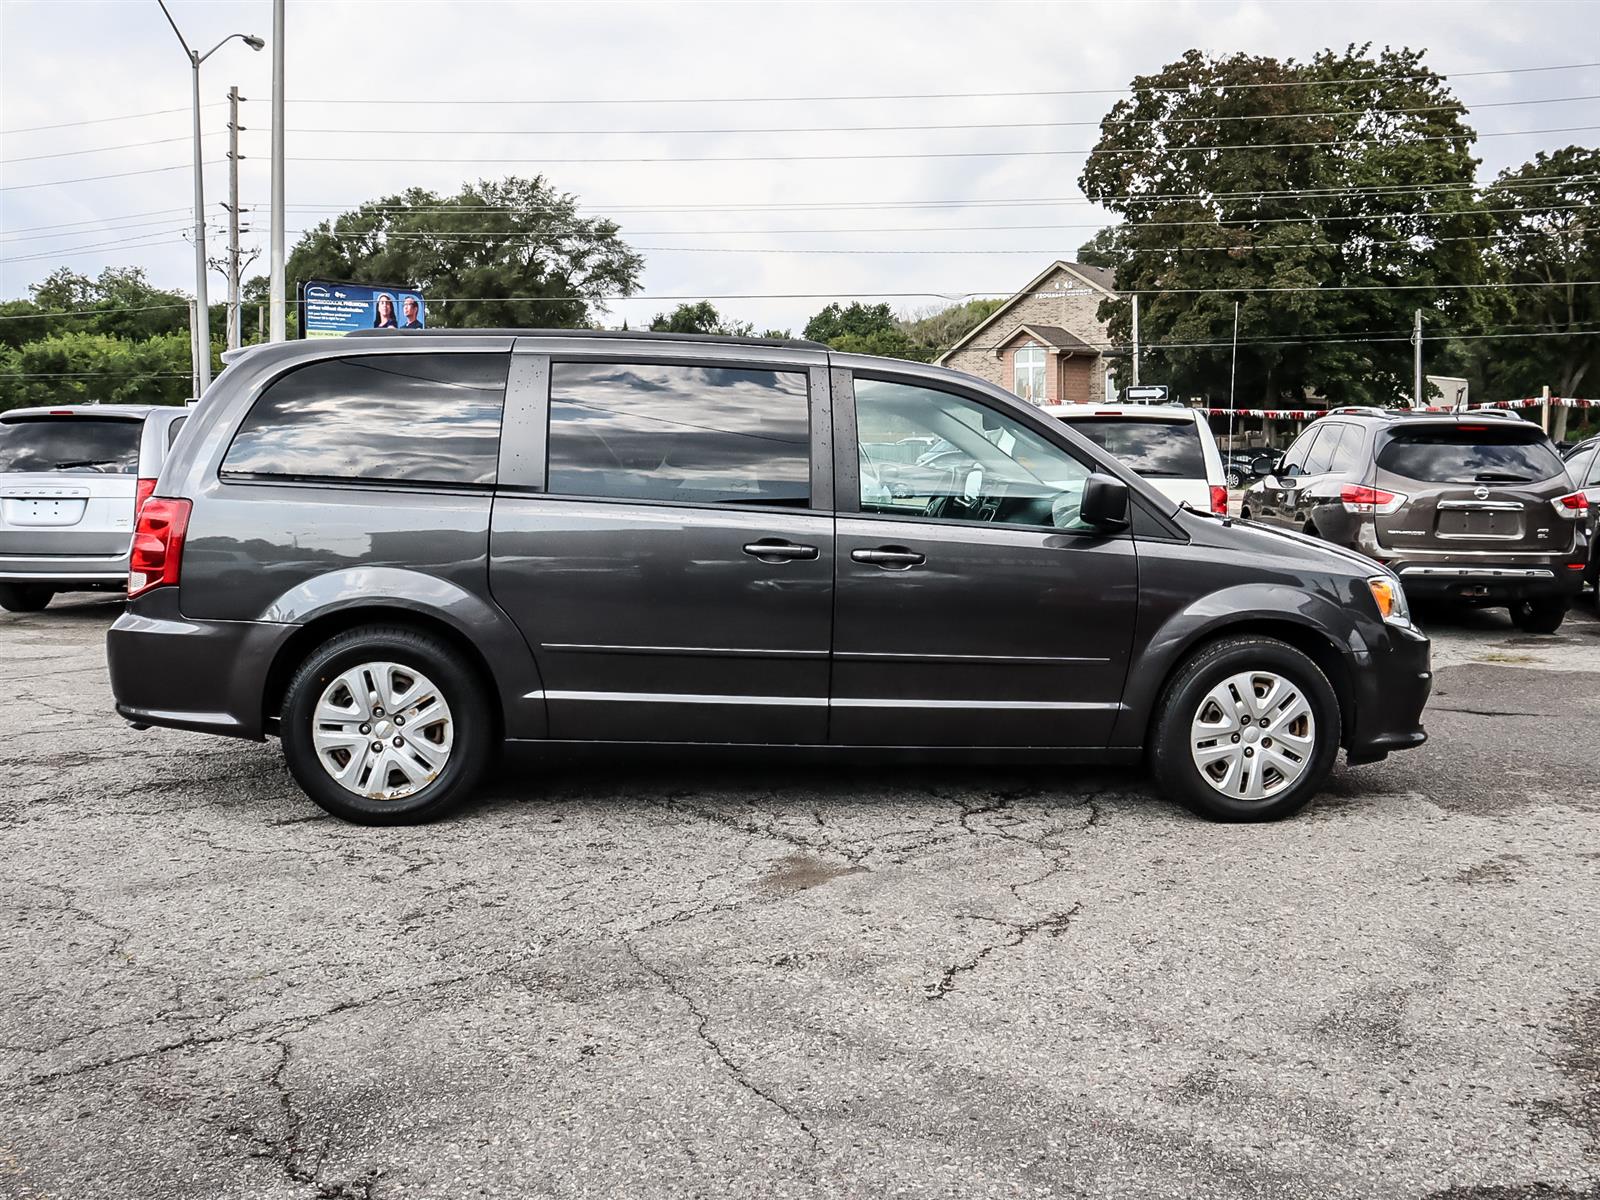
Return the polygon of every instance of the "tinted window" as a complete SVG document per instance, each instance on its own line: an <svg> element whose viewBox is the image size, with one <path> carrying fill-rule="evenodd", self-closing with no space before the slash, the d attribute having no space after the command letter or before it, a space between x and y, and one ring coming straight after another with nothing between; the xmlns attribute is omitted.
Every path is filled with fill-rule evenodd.
<svg viewBox="0 0 1600 1200"><path fill-rule="evenodd" d="M1385 471L1419 481L1460 483L1523 482L1542 481L1563 473L1562 463L1551 445L1536 429L1531 436L1511 427L1446 427L1397 432L1378 454L1378 466Z"/></svg>
<svg viewBox="0 0 1600 1200"><path fill-rule="evenodd" d="M1321 426L1313 426L1300 436L1291 446L1284 456L1284 468L1286 473L1288 467L1293 466L1303 471L1305 462L1322 430Z"/></svg>
<svg viewBox="0 0 1600 1200"><path fill-rule="evenodd" d="M168 429L167 442L167 448L170 449L175 442L179 433L187 421L188 417L179 417L172 422Z"/></svg>
<svg viewBox="0 0 1600 1200"><path fill-rule="evenodd" d="M1083 485L1091 471L1086 465L1015 420L965 397L930 388L858 377L855 381L860 477L860 504L863 512L919 518L1085 529L1079 517Z"/></svg>
<svg viewBox="0 0 1600 1200"><path fill-rule="evenodd" d="M325 360L296 369L272 383L255 404L235 438L223 464L222 473L394 482L485 485L494 482L509 355L443 353L374 355Z"/></svg>
<svg viewBox="0 0 1600 1200"><path fill-rule="evenodd" d="M1321 427L1320 433L1310 448L1302 465L1302 472L1307 475L1319 475L1329 471L1342 443L1347 427L1340 425L1330 425Z"/></svg>
<svg viewBox="0 0 1600 1200"><path fill-rule="evenodd" d="M1366 436L1361 428L1353 426L1341 426L1342 435L1332 456L1330 471L1343 474L1355 472L1359 466L1358 457Z"/></svg>
<svg viewBox="0 0 1600 1200"><path fill-rule="evenodd" d="M702 366L598 363L556 363L552 365L548 489L552 493L624 499L805 507L810 501L810 455L807 375L803 372Z"/></svg>
<svg viewBox="0 0 1600 1200"><path fill-rule="evenodd" d="M24 418L0 421L0 472L85 472L115 474L136 474L143 420L115 419L71 416Z"/></svg>
<svg viewBox="0 0 1600 1200"><path fill-rule="evenodd" d="M1197 427L1193 421L1184 422L1121 418L1072 419L1067 424L1122 461L1138 474L1154 477L1206 478L1203 450Z"/></svg>

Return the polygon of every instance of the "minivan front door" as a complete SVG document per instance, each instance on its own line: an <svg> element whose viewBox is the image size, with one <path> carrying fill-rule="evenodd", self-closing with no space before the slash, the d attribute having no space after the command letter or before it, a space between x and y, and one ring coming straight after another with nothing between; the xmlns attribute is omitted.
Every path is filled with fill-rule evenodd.
<svg viewBox="0 0 1600 1200"><path fill-rule="evenodd" d="M830 740L845 745L1104 747L1120 707L1137 609L1136 553L1131 536L1089 528L1077 516L1089 464L980 398L944 390L910 377L834 373L836 427L847 446L835 460L840 487Z"/></svg>
<svg viewBox="0 0 1600 1200"><path fill-rule="evenodd" d="M619 356L614 342L603 359L592 350L521 361L539 400L520 434L508 411L507 446L517 463L504 457L492 521L490 581L494 597L519 625L538 659L552 739L664 742L805 744L825 742L834 563L833 517L811 505L813 495L827 496L827 465L814 482L810 428L828 420L823 361L762 361L767 352L742 346L743 360L677 360L658 348L636 358ZM537 459L539 479L526 470Z"/></svg>

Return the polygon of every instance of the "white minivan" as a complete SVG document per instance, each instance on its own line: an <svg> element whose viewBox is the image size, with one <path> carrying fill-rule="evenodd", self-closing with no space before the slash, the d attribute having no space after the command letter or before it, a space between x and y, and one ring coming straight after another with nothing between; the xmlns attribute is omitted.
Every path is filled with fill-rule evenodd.
<svg viewBox="0 0 1600 1200"><path fill-rule="evenodd" d="M84 590L125 591L130 547L137 508L152 491L166 454L191 410L177 406L86 404L54 407L14 409L0 414L0 608L18 613L43 610L57 592Z"/></svg>
<svg viewBox="0 0 1600 1200"><path fill-rule="evenodd" d="M1227 515L1228 496L1221 453L1203 412L1176 405L1116 404L1066 404L1043 406L1040 411L1063 422L1122 461L1175 502L1186 503L1195 509Z"/></svg>

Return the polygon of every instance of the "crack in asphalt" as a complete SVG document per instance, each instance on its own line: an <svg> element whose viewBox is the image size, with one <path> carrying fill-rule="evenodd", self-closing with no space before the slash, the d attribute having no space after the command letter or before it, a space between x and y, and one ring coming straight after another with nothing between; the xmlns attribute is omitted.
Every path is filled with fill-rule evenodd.
<svg viewBox="0 0 1600 1200"><path fill-rule="evenodd" d="M684 1004L694 1019L696 1035L737 1084L780 1112L804 1134L814 1152L820 1152L823 1145L811 1125L780 1099L751 1080L743 1068L729 1056L717 1038L708 1031L709 1015L670 974L646 960L635 945L629 939L622 939L623 946L639 967L657 979L673 996Z"/></svg>
<svg viewBox="0 0 1600 1200"><path fill-rule="evenodd" d="M974 971L995 952L1020 946L1035 934L1043 932L1053 939L1064 934L1083 909L1083 903L1079 901L1066 911L1053 912L1030 922L1020 924L989 917L970 916L966 919L987 921L1004 926L1011 931L1006 939L985 946L969 959L946 968L938 982L924 986L927 1000L942 1000L956 989L958 976Z"/></svg>

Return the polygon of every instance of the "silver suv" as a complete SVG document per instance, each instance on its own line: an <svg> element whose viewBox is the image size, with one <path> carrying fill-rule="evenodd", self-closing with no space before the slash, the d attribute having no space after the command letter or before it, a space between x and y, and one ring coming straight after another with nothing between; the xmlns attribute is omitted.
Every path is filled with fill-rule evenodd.
<svg viewBox="0 0 1600 1200"><path fill-rule="evenodd" d="M130 545L138 505L151 493L167 453L190 410L170 406L88 405L17 409L0 414L0 608L23 613L44 609L57 592L73 590L122 591L126 588Z"/></svg>

